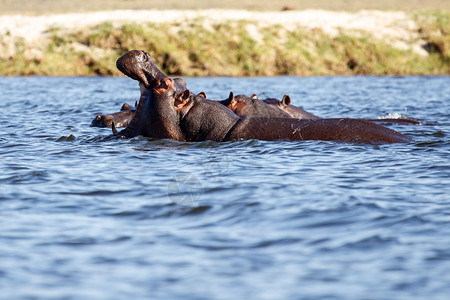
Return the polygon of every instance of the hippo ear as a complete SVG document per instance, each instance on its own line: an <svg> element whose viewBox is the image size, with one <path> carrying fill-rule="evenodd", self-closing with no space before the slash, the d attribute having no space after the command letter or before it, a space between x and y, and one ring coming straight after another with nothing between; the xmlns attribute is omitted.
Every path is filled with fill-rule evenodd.
<svg viewBox="0 0 450 300"><path fill-rule="evenodd" d="M191 94L190 90L185 90L183 93L176 97L175 102L174 100L174 105L176 109L177 110L182 109L189 101Z"/></svg>
<svg viewBox="0 0 450 300"><path fill-rule="evenodd" d="M129 103L124 103L121 108L120 110L122 111L129 110L132 108L131 105L127 104Z"/></svg>
<svg viewBox="0 0 450 300"><path fill-rule="evenodd" d="M288 106L290 104L291 100L291 99L289 95L284 95L282 101L283 106Z"/></svg>
<svg viewBox="0 0 450 300"><path fill-rule="evenodd" d="M229 95L228 99L221 101L221 102L223 105L228 107L228 106L232 104L235 99L234 96L233 92L231 91Z"/></svg>
<svg viewBox="0 0 450 300"><path fill-rule="evenodd" d="M259 99L258 95L256 94L252 94L251 97L253 99Z"/></svg>
<svg viewBox="0 0 450 300"><path fill-rule="evenodd" d="M138 100L136 100L135 103L135 109L138 105Z"/></svg>
<svg viewBox="0 0 450 300"><path fill-rule="evenodd" d="M204 98L208 98L206 97L206 93L202 91L203 92L201 92L197 95L200 96Z"/></svg>

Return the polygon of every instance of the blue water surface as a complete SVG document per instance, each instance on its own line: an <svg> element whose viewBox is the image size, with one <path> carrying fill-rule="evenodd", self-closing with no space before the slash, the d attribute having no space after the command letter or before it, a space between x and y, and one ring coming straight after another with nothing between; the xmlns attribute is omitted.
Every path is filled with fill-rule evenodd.
<svg viewBox="0 0 450 300"><path fill-rule="evenodd" d="M143 138L121 139L109 138L110 129L88 127L95 114L117 112L124 102L133 103L139 96L138 84L129 78L87 77L0 77L0 168L0 299L447 299L450 294L450 77L366 77L186 78L188 86L193 92L205 91L210 99L225 99L231 90L236 94L258 93L261 98L290 95L294 104L322 117L376 118L391 115L421 119L423 125L386 125L415 139L414 143L378 145L353 144L319 141L272 142L252 140L219 143L210 141L193 143Z"/></svg>

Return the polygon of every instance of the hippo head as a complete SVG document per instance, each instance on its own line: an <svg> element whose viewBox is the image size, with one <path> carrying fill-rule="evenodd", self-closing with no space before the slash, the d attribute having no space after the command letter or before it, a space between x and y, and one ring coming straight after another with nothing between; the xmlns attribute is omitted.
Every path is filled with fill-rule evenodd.
<svg viewBox="0 0 450 300"><path fill-rule="evenodd" d="M149 53L142 50L131 50L124 54L116 61L116 65L119 70L127 76L138 81L142 84L147 88L151 88L155 86L160 80L167 77L156 65ZM186 89L186 83L184 79L180 78L174 78L175 86L180 93Z"/></svg>
<svg viewBox="0 0 450 300"><path fill-rule="evenodd" d="M272 106L260 100L254 96L250 97L243 95L233 96L233 93L230 93L229 98L220 102L231 110L237 115L241 117L245 115L257 117L289 117L289 115L284 112L279 110Z"/></svg>
<svg viewBox="0 0 450 300"><path fill-rule="evenodd" d="M166 76L155 64L152 58L147 52L140 50L131 50L126 53L117 60L116 65L119 70L129 77L138 81L139 83L141 94L134 117L126 128L118 134L129 137L139 135L145 135L149 137L162 138L170 138L179 139L180 134L176 129L176 119L177 113L173 106L166 105L169 99L173 99L175 92L181 93L186 90L186 82L180 78L173 79Z"/></svg>
<svg viewBox="0 0 450 300"><path fill-rule="evenodd" d="M292 105L291 104L291 99L289 95L284 95L281 101L277 99L273 98L267 98L262 101L276 108L294 118L299 119L320 119L320 117L314 115L299 107Z"/></svg>
<svg viewBox="0 0 450 300"><path fill-rule="evenodd" d="M153 84L158 80L163 78L167 76L155 65L153 60L150 55L146 52L141 50L131 50L123 55L116 61L116 65L119 70L126 75L142 83L145 87L149 87Z"/></svg>
<svg viewBox="0 0 450 300"><path fill-rule="evenodd" d="M114 113L105 115L101 114L98 114L92 121L90 126L93 127L112 127L114 123L115 127L126 127L133 117L135 112L134 108L132 106L131 109L123 110L119 112Z"/></svg>
<svg viewBox="0 0 450 300"><path fill-rule="evenodd" d="M291 103L291 99L289 95L284 95L282 100L281 101L275 98L268 98L263 100L263 102L274 106L281 110L285 110L287 106Z"/></svg>
<svg viewBox="0 0 450 300"><path fill-rule="evenodd" d="M103 114L98 114L92 121L90 125L92 127L108 127L106 126L104 121L105 117Z"/></svg>

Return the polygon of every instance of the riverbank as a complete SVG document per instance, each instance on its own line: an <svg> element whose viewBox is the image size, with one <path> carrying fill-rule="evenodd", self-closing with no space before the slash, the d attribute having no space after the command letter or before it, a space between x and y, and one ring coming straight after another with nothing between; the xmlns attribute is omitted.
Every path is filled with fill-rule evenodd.
<svg viewBox="0 0 450 300"><path fill-rule="evenodd" d="M295 10L318 9L336 11L349 11L354 12L365 9L368 10L380 10L384 11L389 10L405 11L424 10L450 10L450 2L441 0L380 0L376 1L370 0L360 0L356 1L340 0L285 0L281 1L265 0L229 0L225 1L221 0L146 0L79 0L75 1L57 0L41 0L37 1L23 0L0 0L0 15L13 14L25 14L32 15L62 13L87 12L113 10L124 10L128 9L139 10L149 10L153 9L164 10L194 10L217 9L237 9L257 11L279 11L288 9Z"/></svg>
<svg viewBox="0 0 450 300"><path fill-rule="evenodd" d="M0 16L0 75L120 75L115 66L115 60L126 51L132 49L144 49L152 55L157 63L168 74L188 76L208 76L223 75L228 76L291 75L349 75L354 74L395 75L418 74L450 74L450 37L449 12L428 12L414 13L383 11L338 12L319 10L272 12L260 12L241 10L187 10L145 11L123 10L100 12L59 14L35 16L11 15Z"/></svg>

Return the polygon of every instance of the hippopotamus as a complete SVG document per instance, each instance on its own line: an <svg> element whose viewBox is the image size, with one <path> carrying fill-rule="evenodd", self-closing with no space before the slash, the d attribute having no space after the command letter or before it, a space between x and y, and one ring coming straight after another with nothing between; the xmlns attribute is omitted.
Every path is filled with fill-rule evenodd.
<svg viewBox="0 0 450 300"><path fill-rule="evenodd" d="M292 117L291 115L281 109L278 109L275 105L270 105L258 99L253 97L249 97L245 95L240 95L234 96L233 92L230 92L228 99L224 100L218 102L227 107L237 115L241 117L245 115L257 117L276 117L287 118Z"/></svg>
<svg viewBox="0 0 450 300"><path fill-rule="evenodd" d="M248 116L263 117L290 117L298 119L320 119L320 118L296 106L290 105L291 98L286 94L281 101L274 98L268 98L261 101L255 93L250 97L243 95L237 95L235 98L231 92L229 98L225 100L220 101L220 103L226 106L239 116L250 115Z"/></svg>
<svg viewBox="0 0 450 300"><path fill-rule="evenodd" d="M245 139L274 140L321 140L378 143L412 142L412 139L398 132L364 120L343 118L328 119L302 120L286 117L258 117L246 116L240 117L220 103L194 94L158 69L149 54L140 50L131 50L119 58L116 63L119 70L129 77L139 81L141 94L138 106L134 117L126 128L120 132L112 130L116 136L129 137L141 135L153 138L168 138L183 141L198 141L211 140L220 142L225 141Z"/></svg>
<svg viewBox="0 0 450 300"><path fill-rule="evenodd" d="M123 104L119 112L108 114L107 115L99 114L93 119L90 125L92 127L126 127L133 117L136 109L137 100L134 107L126 103ZM181 78L174 78L177 84L185 88L186 84L185 80ZM198 94L206 98L206 93L202 92Z"/></svg>
<svg viewBox="0 0 450 300"><path fill-rule="evenodd" d="M269 98L259 101L259 98L257 94L252 94L252 96L248 97L244 95L239 95L234 99L230 99L231 96L226 100L220 102L233 111L239 116L247 115L258 116L278 116L273 110L265 108L261 103L261 101L289 115L290 117L298 119L321 119L321 117L316 116L299 107L295 106L291 104L291 99L289 95L284 95L281 101L275 98ZM367 121L381 123L415 124L419 125L421 122L413 119L385 118L380 119L361 119Z"/></svg>
<svg viewBox="0 0 450 300"><path fill-rule="evenodd" d="M320 119L320 117L314 115L299 107L292 105L291 104L291 99L289 95L284 95L281 101L275 98L267 98L263 100L260 100L290 115L291 117L299 119ZM256 94L252 94L251 98L254 99L259 99L258 95Z"/></svg>
<svg viewBox="0 0 450 300"><path fill-rule="evenodd" d="M131 119L132 119L135 113L136 108L132 106L127 103L124 103L121 108L119 112L114 113L105 115L99 114L93 119L90 126L93 127L112 127L113 122L116 127L126 127Z"/></svg>

